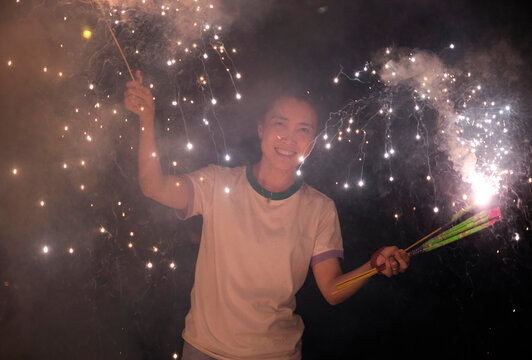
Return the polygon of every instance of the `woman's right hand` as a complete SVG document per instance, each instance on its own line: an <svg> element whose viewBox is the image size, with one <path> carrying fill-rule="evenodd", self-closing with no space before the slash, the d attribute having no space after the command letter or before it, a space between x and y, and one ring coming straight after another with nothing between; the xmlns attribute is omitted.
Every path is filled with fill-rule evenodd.
<svg viewBox="0 0 532 360"><path fill-rule="evenodd" d="M138 115L141 120L153 121L155 109L153 97L150 90L142 85L142 74L137 69L136 76L137 80L127 82L126 85L127 90L124 93L124 102L126 109Z"/></svg>

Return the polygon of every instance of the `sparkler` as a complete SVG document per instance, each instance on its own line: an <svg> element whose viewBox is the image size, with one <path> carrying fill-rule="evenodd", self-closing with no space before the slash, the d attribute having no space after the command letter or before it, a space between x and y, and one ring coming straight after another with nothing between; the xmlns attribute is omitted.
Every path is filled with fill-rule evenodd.
<svg viewBox="0 0 532 360"><path fill-rule="evenodd" d="M7 244L9 270L5 277L16 276L22 280L27 272L32 281L46 279L37 289L49 288L75 289L79 297L104 309L103 297L120 300L120 309L127 311L156 299L151 292L154 286L182 286L175 279L189 278L191 253L180 247L187 236L183 230L185 225L154 219L165 212L143 200L135 185L135 172L137 124L122 108L120 95L123 85L139 67L144 71L161 115L157 120L162 133L156 155L168 172L185 172L195 159L209 151L210 134L223 134L224 122L215 112L227 102L239 104L249 98L232 88L243 78L231 60L238 53L222 42L222 32L209 15L208 2L148 0L144 5L141 1L76 0L40 3L28 16L39 19L49 33L34 51L5 54L2 62L7 92L21 109L37 106L36 117L17 121L28 126L5 127L6 141L21 142L5 153L3 184L10 196L6 202L8 212L27 211L35 221L26 225L11 221L5 239L20 239L33 250L11 259L11 249L27 249ZM470 77L464 72L448 71L458 79L447 93L456 106L448 119L455 120L455 127L440 127L446 134L431 132L430 110L437 102L420 93L421 86L403 86L381 80L385 62L368 65L367 70L345 71L357 86L372 86L371 95L347 108L336 128L333 121L328 123L327 139L316 142L318 151L326 143L331 153L352 140L353 152L342 151L337 158L353 160L349 165L352 175L339 179L338 201L344 204L343 197L372 190L375 186L371 161L379 161L385 165L378 175L395 190L405 182L399 168L422 167L421 181L443 193L438 185L452 180L449 174L440 174L434 164L432 138L456 136L455 149L466 150L452 157L472 166L463 169L471 189L451 193L459 204L489 199L481 193L498 196L511 179L511 169L524 175L527 190L532 180L526 169L507 166L506 160L517 155L511 143L513 118L519 109L518 103L508 103L508 93L497 90L492 104L487 84L479 81L474 66ZM167 26L180 22L183 15L192 21L185 21L190 30L185 37L177 31L166 32L162 37L153 36L142 24L168 30ZM510 230L507 242L515 254L528 246L525 227ZM441 217L451 206L436 196L420 197ZM416 144L427 162L405 161L404 143ZM225 161L236 162L242 154L230 153L220 145L216 152ZM193 13L175 10L186 3L201 4L202 10ZM403 214L399 208L390 209L398 228L404 229ZM394 100L406 94L414 95L413 88L418 89L417 98L401 104ZM26 84L37 89L31 98L17 91ZM117 329L132 324L121 315ZM181 120L191 132L191 137L184 138ZM19 14L35 4L22 1ZM47 98L50 106L41 108L38 99ZM372 158L373 144L382 140L382 144ZM341 87L346 81L341 73L335 86ZM395 130L398 122L405 128L402 136ZM25 115L23 111L8 109L8 114ZM499 259L512 257L507 251L502 250ZM14 42L21 38L12 33L7 39ZM127 341L109 348L127 348ZM197 133L204 141L195 139L194 126L200 129ZM235 189L221 187L231 197ZM24 295L24 289L4 288ZM54 11L45 14L38 10L47 7ZM27 32L43 34L28 25ZM421 203L405 205L410 209L415 205L422 211ZM33 54L31 61L23 58L24 54ZM467 99L465 109L457 100ZM91 2L106 9L91 8ZM18 81L24 76L33 82ZM424 63L416 56L416 66ZM467 91L465 84L469 78L471 85ZM7 124L15 116L5 116ZM13 21L19 28L24 21ZM86 342L99 344L88 337ZM165 9L154 6L164 3ZM316 168L322 174L328 170ZM27 45L21 42L13 47Z"/></svg>
<svg viewBox="0 0 532 360"><path fill-rule="evenodd" d="M502 219L501 212L499 206L488 210L482 211L458 224L453 226L451 225L464 216L468 211L464 210L454 216L449 223L437 229L405 249L410 256L416 256L431 251L449 244L488 228ZM363 273L336 284L336 289L334 293L339 292L349 287L362 280L370 277L384 270L386 264L382 264L381 266L373 268ZM447 229L439 234L437 234L444 229ZM420 244L418 248L413 248Z"/></svg>
<svg viewBox="0 0 532 360"><path fill-rule="evenodd" d="M133 81L135 81L135 77L133 75L132 71L124 53L116 37L114 32L111 27L107 22L105 22L106 26L110 33L115 43L115 44L119 51L126 66L132 80ZM102 5L99 0L95 0L98 8L105 18L105 14L104 9ZM84 30L83 35L85 38L89 38L92 36L90 30Z"/></svg>
<svg viewBox="0 0 532 360"><path fill-rule="evenodd" d="M367 133L377 122L384 125L383 157L388 164L388 178L390 183L399 179L394 172L394 165L401 153L401 146L393 143L393 124L400 119L404 127L412 124L412 142L420 142L425 156L426 180L433 186L434 212L438 212L437 189L430 158L430 146L446 151L456 171L470 188L470 194L464 194L463 199L473 200L476 205L487 205L493 196L499 194L513 173L512 167L518 157L513 151L512 139L507 132L515 114L510 105L491 100L481 78L472 73L446 66L438 56L426 51L406 51L399 49L387 48L381 58L368 62L360 69L355 70L353 76L342 68L332 81L338 85L342 77L361 84L369 89L368 96L351 101L337 112L332 113L321 136L326 150L333 150L333 144L347 141L359 143L354 155L356 161L349 163L349 169L359 163L359 176L354 180L361 186L369 185L364 173L368 142ZM426 119L428 115L436 118L436 131L429 132ZM352 180L348 178L344 182L346 190ZM448 51L455 49L454 43Z"/></svg>
<svg viewBox="0 0 532 360"><path fill-rule="evenodd" d="M330 117L323 138L327 150L331 149L331 138L341 141L344 136L351 142L353 134L363 134L355 156L360 163L359 186L366 185L364 174L364 165L366 158L367 132L377 120L384 124L384 158L388 163L390 183L398 178L393 172L392 161L400 147L393 146L391 126L398 112L402 112L401 122L407 118L415 121L415 141L422 141L425 150L426 180L432 182L434 200L438 197L429 155L429 139L433 139L435 145L446 151L462 181L470 186L471 194L462 194L463 202L469 199L473 202L449 222L405 249L413 256L428 252L490 227L502 218L498 207L478 214L454 226L457 220L477 206L485 206L511 182L512 165L521 162L520 157L513 153L513 145L508 134L513 114L511 105L502 105L489 99L480 78L475 78L472 73L448 68L436 55L423 51L403 53L399 52L394 58L392 48L387 48L383 57L374 64L369 62L351 76L342 68L332 82L337 85L342 77L361 83L371 89L367 97L352 101ZM337 285L336 293L359 281L370 277L383 270L383 266L362 273ZM437 125L435 133L430 134L425 119L427 110L436 113ZM435 203L432 211L438 213L440 209ZM349 178L343 188L348 189ZM411 110L403 109L411 105ZM454 43L449 49L455 49Z"/></svg>
<svg viewBox="0 0 532 360"><path fill-rule="evenodd" d="M388 166L383 176L387 182L396 184L402 180L396 169L402 155L402 144L408 141L419 144L425 157L423 177L434 190L431 208L434 213L441 213L445 206L437 198L437 183L441 178L431 167L431 139L439 138L442 149L448 150L457 170L471 190L458 193L458 202L472 201L476 204L484 204L506 187L513 172L509 159L516 157L510 140L512 120L516 110L513 105L491 101L486 90L490 86L474 73L446 67L438 58L424 51L401 54L398 49L387 48L381 59L369 62L352 72L342 68L332 82L338 86L346 78L370 89L367 97L354 100L328 120L326 128L320 135L326 149L332 152L340 143L353 142L356 152L341 155L354 160L348 166L348 177L337 183L346 191L365 190L374 186L365 172L369 143L374 141L373 124L384 124L383 146L379 155ZM225 99L216 93L215 78L210 72L213 64L220 65L237 101L245 98L235 86L242 78L231 57L238 52L222 42L222 28L213 13L218 4L200 0L166 3L162 1L120 0L78 0L96 7L113 40L108 43L118 48L131 78L132 71L128 61L135 66L145 58L153 58L154 67L162 65L175 85L177 96L165 105L159 101L160 108L182 119L186 138L183 149L190 152L203 149L189 138L187 122L193 108L203 113L198 123L210 130L218 128L224 144L222 151L215 150L227 163L235 158L227 150L223 126L214 109ZM85 88L89 106L77 106L71 119L61 126L61 139L72 139L77 147L83 147L79 159L65 159L63 170L72 174L81 166L87 170L93 169L96 162L88 159L88 152L101 152L102 142L108 140L109 116L115 124L120 117L127 124L127 119L103 91L104 87L95 79L89 79ZM146 39L139 24L151 21L153 26L170 30L163 39ZM169 47L156 54L136 45L137 40L163 43ZM410 140L395 137L394 125L401 116L405 128L411 127ZM93 195L96 187L84 178L75 184L75 188L86 195ZM438 133L430 133L427 114L432 108L438 111ZM167 158L169 172L178 171L177 161L163 150L154 155L159 159ZM82 37L93 42L98 39L95 29L83 28ZM13 163L10 174L19 178L27 172L17 163ZM136 150L134 144L127 144L127 136L121 132L116 138L134 154ZM39 69L48 76L59 72L49 64L40 64ZM34 201L45 209L50 209L50 196L45 196ZM15 56L8 59L7 67L13 69L21 66ZM126 206L121 206L118 212L124 219L129 210L123 211ZM98 201L86 201L92 207L97 207ZM400 214L394 210L393 217L400 220ZM115 232L109 229L106 233L115 237ZM60 74L72 74L65 68ZM149 88L160 90L152 83ZM154 16L145 19L146 13ZM168 116L169 124L174 119ZM407 101L396 101L401 97ZM103 53L106 62L109 57Z"/></svg>
<svg viewBox="0 0 532 360"><path fill-rule="evenodd" d="M73 2L60 2L54 6L66 5L66 13L60 20L67 23L77 20L85 23L84 16L95 16L87 9L93 9L110 37L106 37L107 44L98 44L99 51L89 54L83 54L84 59L90 57L90 64L97 67L96 72L101 74L88 79L81 98L86 104L76 104L74 112L60 125L58 137L64 146L71 145L75 151L65 152L64 159L56 166L75 182L73 187L89 208L100 209L109 202L95 197L96 183L94 179L81 178L79 171L85 176L106 167L100 162L108 156L104 153L127 150L134 154L136 150L134 144L126 144L129 139L124 132L130 130L124 126L116 127L120 120L128 124L127 114L123 114L113 94L103 82L112 79L115 84L124 75L135 81L134 70L147 61L155 74L167 73L163 81L169 80L176 90L176 96L170 103L162 103L159 98L157 104L163 114L169 113L168 122L176 118L183 120L185 140L183 147L185 151L204 150L189 137L188 131L190 119L199 119L198 124L208 129L210 137L215 141L215 135L221 135L223 148L215 150L225 163L234 159L227 146L222 121L215 110L228 99L217 92L226 91L217 83L223 79L234 92L234 99L237 103L245 98L236 86L244 77L237 69L233 58L237 53L237 49L226 45L223 38L225 28L234 16L224 13L216 0L188 0L177 2L130 0L78 0ZM57 74L58 78L73 79L79 73L71 69L56 69L50 64L39 64L40 73L44 75ZM121 224L105 224L105 228L98 219L92 226L95 233L112 238L119 237L117 229ZM80 30L80 38L88 45L102 40L96 28L85 25ZM162 150L153 156L167 160L169 172L179 172L177 159ZM132 212L128 206L119 201L118 209L113 203L112 209L119 219L127 219ZM27 169L14 161L8 173L14 178L24 177ZM34 199L36 206L44 211L56 211L50 208L50 195ZM5 67L14 71L22 63L15 57L5 58ZM133 248L131 225L128 225L126 247ZM118 141L117 149L105 149L107 143L114 140ZM70 43L62 41L57 45L62 49L69 49ZM157 83L145 84L157 94ZM92 75L96 71L80 68L80 72ZM65 250L72 255L75 249L69 243ZM118 61L123 62L126 71L120 71ZM146 251L155 252L156 247L149 247ZM49 248L58 248L57 244L48 244ZM167 133L171 131L170 123L166 128ZM118 168L125 165L117 163ZM171 269L178 267L174 264Z"/></svg>
<svg viewBox="0 0 532 360"><path fill-rule="evenodd" d="M213 130L206 114L210 112L223 142L223 156L226 162L231 160L228 150L223 127L214 108L219 105L220 101L215 94L213 77L209 75L212 59L218 60L228 77L237 101L242 99L243 95L237 88L237 81L242 80L242 74L237 70L232 57L238 51L234 48L227 48L222 40L223 24L229 22L230 16L218 10L216 1L188 0L172 4L164 1L126 0L89 0L92 5L96 4L115 45L120 53L131 79L136 80L128 62L145 61L160 71L170 72L175 72L175 98L171 100L171 106L176 108L178 117L182 119L186 150L190 151L195 147L189 136L189 121L190 111L183 109L189 105L203 104L203 123L211 132L211 137L214 141ZM190 93L199 89L199 99ZM118 37L118 32L125 43L120 45ZM142 38L147 33L155 38L150 39ZM139 43L144 44L139 50ZM149 88L155 88L152 83ZM167 127L167 133L172 129ZM196 81L190 78L197 77ZM168 68L163 70L161 66Z"/></svg>

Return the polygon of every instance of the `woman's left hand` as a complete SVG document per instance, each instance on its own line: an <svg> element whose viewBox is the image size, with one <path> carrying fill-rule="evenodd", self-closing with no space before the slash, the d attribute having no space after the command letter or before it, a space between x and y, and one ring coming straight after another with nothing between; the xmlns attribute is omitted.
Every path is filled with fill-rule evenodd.
<svg viewBox="0 0 532 360"><path fill-rule="evenodd" d="M410 256L403 250L399 249L395 246L388 246L380 249L376 252L372 258L372 266L377 267L385 263L385 269L379 272L388 277L402 273L408 268L410 260Z"/></svg>

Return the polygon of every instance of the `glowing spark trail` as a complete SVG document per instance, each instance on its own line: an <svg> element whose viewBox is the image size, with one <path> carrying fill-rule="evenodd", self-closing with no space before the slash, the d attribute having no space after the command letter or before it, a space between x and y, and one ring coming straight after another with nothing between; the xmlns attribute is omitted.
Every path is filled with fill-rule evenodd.
<svg viewBox="0 0 532 360"><path fill-rule="evenodd" d="M393 170L393 160L401 146L393 144L393 123L400 120L406 129L406 120L414 120L415 128L412 132L412 141L423 140L427 181L433 185L434 213L438 212L436 183L429 154L429 138L441 150L446 151L461 179L470 186L470 196L464 193L463 200L471 199L478 205L486 205L494 195L499 193L507 177L513 174L512 163L517 161L508 131L508 127L514 114L510 105L490 100L485 89L491 84L482 85L482 78L476 78L474 73L449 68L435 55L427 51L406 52L400 49L395 50L389 47L381 58L365 64L363 68L355 71L352 78L342 67L333 82L339 85L341 76L369 87L369 95L352 101L330 116L322 138L326 141L325 148L331 149L331 138L337 138L340 142L345 136L350 143L354 135L363 134L362 138L357 140L359 147L354 156L360 164L359 186L365 185L364 164L366 159L367 131L376 122L384 124L384 142L383 157L388 163L387 179L391 182L398 179ZM436 128L430 134L427 125L427 116L436 117ZM351 162L348 166L348 175L352 166ZM349 177L344 183L349 183Z"/></svg>
<svg viewBox="0 0 532 360"><path fill-rule="evenodd" d="M46 76L53 74L80 91L78 98L67 95L79 104L71 104L67 116L61 119L56 136L60 143L56 146L64 146L63 159L54 165L61 171L61 177L69 181L85 207L97 214L89 226L95 234L110 239L120 239L119 228L127 225L125 247L133 249L132 236L139 230L132 220L133 212L124 202L100 198L102 183L115 167L123 181L135 180L135 175L127 170L129 158L135 158L137 150L134 133L138 130L121 108L124 75L135 81L134 70L143 69L144 85L152 91L158 112L156 121L167 119L160 144L162 148L150 155L160 160L169 173L187 172L187 156L194 156L205 151L194 140L188 130L207 128L217 156L226 164L234 159L227 146L222 119L215 109L226 105L228 100L237 104L246 99L236 86L244 77L236 68L233 57L237 56L237 49L226 46L222 38L224 27L232 22L231 16L216 8L217 1L189 0L176 2L132 0L78 0L73 2L58 2L69 12L60 18L62 23L72 24L75 20L89 25L94 18L102 27L83 25L77 33L87 51L80 56L81 61L61 69L50 63L38 64L39 75ZM41 212L56 212L57 208L50 194L34 195L34 203ZM165 254L161 247L152 245L143 257L147 269L156 268L156 259L148 259L150 253ZM14 180L23 178L27 170L14 160L8 171ZM165 143L165 136L174 135L174 128L185 145L173 149ZM5 67L15 71L20 63L16 57L5 58ZM64 252L79 255L79 245L64 244ZM102 221L101 216L111 210L115 216L115 222ZM71 43L60 41L56 46L71 51ZM44 253L61 245L51 243L40 249ZM174 99L168 99L169 93L163 89L176 88ZM222 139L223 148L218 152L215 141ZM173 120L183 120L183 126L175 126ZM165 259L172 265L165 268L174 270L178 265ZM83 79L77 88L74 79ZM116 155L126 153L129 157L121 158ZM234 96L224 97L225 92Z"/></svg>
<svg viewBox="0 0 532 360"><path fill-rule="evenodd" d="M119 43L110 25L106 22L106 26L108 29L121 55L127 68L130 75L132 81L135 81L132 71ZM105 13L102 5L99 0L95 0L103 16L105 16ZM85 38L89 38L92 36L91 35L90 31L86 30L85 29L84 34L83 34Z"/></svg>

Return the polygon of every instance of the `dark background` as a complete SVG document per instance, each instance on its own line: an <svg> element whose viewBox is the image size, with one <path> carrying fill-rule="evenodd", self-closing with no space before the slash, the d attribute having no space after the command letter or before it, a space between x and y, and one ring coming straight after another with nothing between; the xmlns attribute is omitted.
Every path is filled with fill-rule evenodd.
<svg viewBox="0 0 532 360"><path fill-rule="evenodd" d="M231 57L244 78L238 85L244 101L237 103L223 67L210 64L209 73L220 103L216 116L200 106L182 107L188 120L186 132L179 111L167 105L178 94L196 94L195 75L202 71L198 61L185 60L181 67L170 70L164 66L171 38L160 16L139 11L114 28L133 68L143 70L146 80L156 84L158 140L164 172L186 172L223 159L226 149L232 154L231 166L253 162L258 155L255 125L272 85L282 81L308 87L325 117L355 98L368 97L368 90L356 82L342 81L340 87L331 83L341 67L353 72L388 46L432 51L451 64L476 69L476 64L462 59L483 59L490 71L488 87L495 98L511 102L516 114L510 127L516 168L507 189L497 197L505 219L494 228L415 259L407 273L392 279L375 277L357 294L339 306L328 306L319 293L311 273L296 299L306 327L303 337L303 359L384 358L406 356L417 358L501 358L512 355L529 356L532 314L530 231L530 74L527 67L531 59L529 14L520 2L450 1L224 1L220 4L230 19L224 33L225 47L239 50ZM178 222L173 211L142 196L137 183L135 150L139 123L121 105L127 71L98 11L91 2L10 1L1 3L0 88L1 109L0 208L0 353L1 359L169 359L181 352L184 318L188 310L201 218ZM409 124L397 123L391 128L404 156L394 163L396 182L386 183L388 164L382 160L382 123L372 127L365 165L368 187L346 191L342 187L353 149L339 146L332 154L317 150L303 170L307 181L336 201L344 238L345 256L342 266L348 270L363 264L376 249L388 243L404 247L446 222L456 210L450 204L461 197L463 185L444 152L432 138L428 150L437 191L425 181L424 149L408 145ZM79 34L85 25L92 29L94 38L86 42ZM434 116L427 115L427 126L434 134L438 128ZM185 152L186 133L194 144L194 152ZM207 129L200 121L205 112L212 126ZM126 33L128 26L137 30L135 37ZM456 44L456 52L446 51L450 43ZM436 202L441 209L437 215L431 210ZM93 142L86 142L84 131L92 135ZM178 266L174 271L167 267L172 261ZM46 244L51 249L46 255L41 250ZM94 108L95 101L102 104L101 110ZM97 90L87 91L91 82Z"/></svg>

